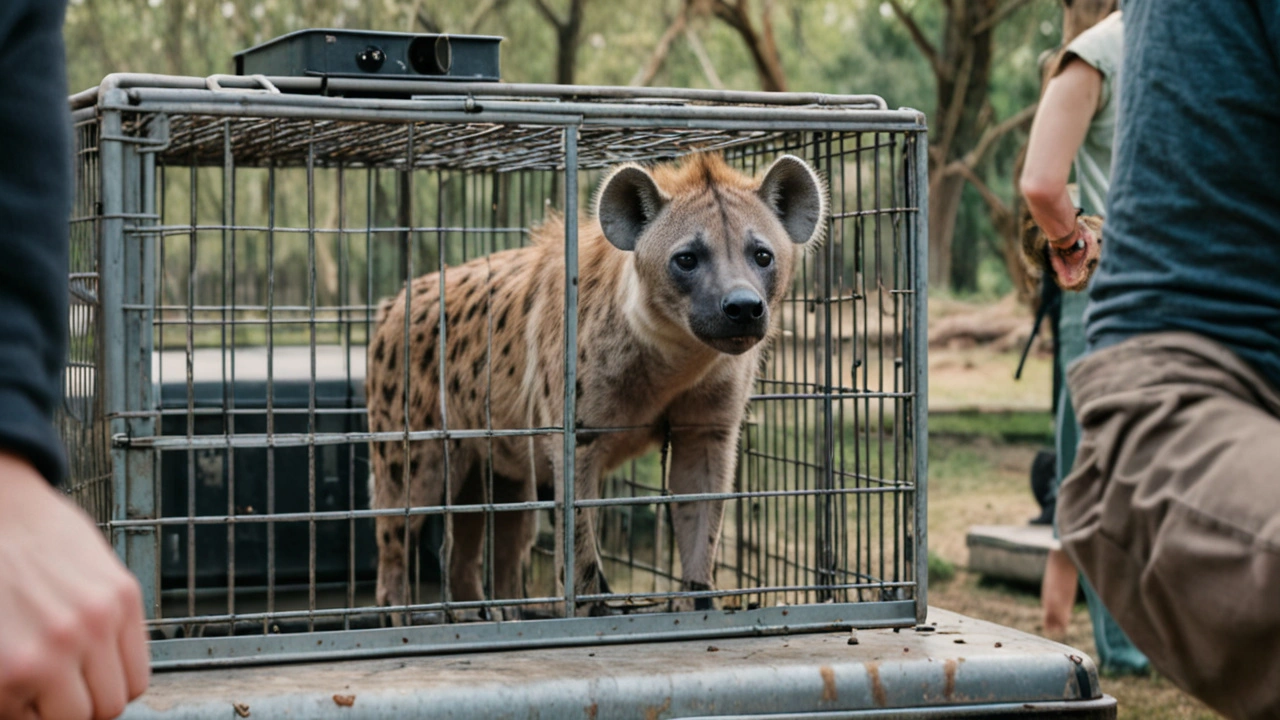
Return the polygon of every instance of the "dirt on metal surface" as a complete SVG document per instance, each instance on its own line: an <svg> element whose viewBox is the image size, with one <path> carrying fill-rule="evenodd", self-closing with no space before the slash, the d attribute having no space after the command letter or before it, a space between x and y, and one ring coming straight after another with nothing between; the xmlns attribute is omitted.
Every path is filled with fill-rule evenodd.
<svg viewBox="0 0 1280 720"><path fill-rule="evenodd" d="M985 702L1037 702L1079 698L1079 677L1070 656L1081 652L1028 634L931 608L928 630L860 630L858 646L848 645L849 631L718 640L712 653L705 640L284 665L271 667L157 673L146 696L130 708L126 718L185 717L225 717L228 705L239 704L265 717L281 710L303 717L404 717L432 708L442 717L490 717L495 712L523 717L536 708L543 717L618 717L659 718L751 712L808 712ZM1087 694L1097 691L1091 663L1085 659Z"/></svg>

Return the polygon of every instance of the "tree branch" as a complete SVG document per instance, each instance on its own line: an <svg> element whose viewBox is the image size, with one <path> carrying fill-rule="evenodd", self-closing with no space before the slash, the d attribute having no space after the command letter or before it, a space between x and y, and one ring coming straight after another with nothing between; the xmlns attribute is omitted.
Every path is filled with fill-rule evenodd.
<svg viewBox="0 0 1280 720"><path fill-rule="evenodd" d="M677 15L660 38L658 42L645 65L639 68L629 83L630 86L646 86L650 84L661 68L669 53L673 41L680 33L686 29L688 14L687 5Z"/></svg>
<svg viewBox="0 0 1280 720"><path fill-rule="evenodd" d="M974 168L981 161L992 145L1005 135L1031 122L1038 107L1038 101L1025 107L1005 120L993 126L988 127L971 150L963 157L962 161L968 168Z"/></svg>
<svg viewBox="0 0 1280 720"><path fill-rule="evenodd" d="M937 145L941 148L944 158L950 157L953 143L958 132L963 118L970 82L972 78L975 52L970 48L961 59L959 71L955 76L952 85L952 95L948 102L946 113L943 117Z"/></svg>
<svg viewBox="0 0 1280 720"><path fill-rule="evenodd" d="M764 54L767 58L766 63L766 70L772 78L771 82L777 91L787 91L786 79L781 66L781 60L777 50L777 45L773 29L772 13L774 5L772 0L763 0L763 5L761 17L761 29L763 49ZM745 0L740 0L745 5Z"/></svg>
<svg viewBox="0 0 1280 720"><path fill-rule="evenodd" d="M723 89L724 85L716 70L712 61L694 28L685 27L685 36L698 61L709 84L715 89Z"/></svg>
<svg viewBox="0 0 1280 720"><path fill-rule="evenodd" d="M761 82L761 88L766 91L785 91L787 86L785 73L782 67L773 34L770 13L772 5L766 0L762 16L762 30L758 34L751 19L748 0L737 0L732 5L726 0L685 0L699 14L711 13L737 31L744 41L751 56Z"/></svg>
<svg viewBox="0 0 1280 720"><path fill-rule="evenodd" d="M466 21L465 25L468 33L476 33L478 29L487 17L493 12L500 9L506 5L507 0L486 0L478 5Z"/></svg>
<svg viewBox="0 0 1280 720"><path fill-rule="evenodd" d="M900 5L899 0L887 0L894 13L906 28L914 43L923 54L938 79L943 77L944 69L941 64L936 48L925 36L913 17Z"/></svg>
<svg viewBox="0 0 1280 720"><path fill-rule="evenodd" d="M419 6L415 7L415 18L417 22L426 32L433 33L441 33L440 25L429 15L428 11Z"/></svg>
<svg viewBox="0 0 1280 720"><path fill-rule="evenodd" d="M742 4L732 5L725 0L713 0L709 5L714 15L736 30L741 33L753 32Z"/></svg>
<svg viewBox="0 0 1280 720"><path fill-rule="evenodd" d="M999 229L1012 218L1012 213L1007 204L983 181L976 174L972 168L964 167L958 172L977 189L989 208L994 225Z"/></svg>
<svg viewBox="0 0 1280 720"><path fill-rule="evenodd" d="M979 35L992 29L997 25L1002 22L1019 9L1030 2L1030 0L1008 0L1005 4L990 15L973 29L972 34L975 36Z"/></svg>
<svg viewBox="0 0 1280 720"><path fill-rule="evenodd" d="M941 170L946 162L946 159L941 148L935 145L930 145L928 148L928 154L931 165Z"/></svg>
<svg viewBox="0 0 1280 720"><path fill-rule="evenodd" d="M566 23L561 21L558 15L542 0L533 0L536 7L544 16L557 30L563 27Z"/></svg>

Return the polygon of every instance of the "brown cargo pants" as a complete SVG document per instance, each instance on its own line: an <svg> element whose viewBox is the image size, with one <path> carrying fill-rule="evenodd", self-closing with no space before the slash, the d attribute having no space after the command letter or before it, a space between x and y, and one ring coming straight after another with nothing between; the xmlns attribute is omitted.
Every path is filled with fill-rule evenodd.
<svg viewBox="0 0 1280 720"><path fill-rule="evenodd" d="M1062 543L1128 635L1160 672L1219 711L1233 718L1280 718L1280 394L1251 367L1221 345L1191 333L1164 333L1136 337L1087 356L1070 367L1068 381L1083 434L1074 469L1061 486L1058 509Z"/></svg>

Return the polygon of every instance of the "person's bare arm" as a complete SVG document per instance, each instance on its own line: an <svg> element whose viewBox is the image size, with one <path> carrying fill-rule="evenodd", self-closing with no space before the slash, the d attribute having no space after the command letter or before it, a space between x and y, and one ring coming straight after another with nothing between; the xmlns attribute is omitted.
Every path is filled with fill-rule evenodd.
<svg viewBox="0 0 1280 720"><path fill-rule="evenodd" d="M1069 196L1067 186L1072 164L1099 104L1103 79L1099 71L1082 61L1073 59L1049 82L1034 119L1020 186L1034 220L1050 241L1050 261L1063 286L1078 285L1087 259L1094 256L1098 240L1090 230L1078 221L1076 209Z"/></svg>
<svg viewBox="0 0 1280 720"><path fill-rule="evenodd" d="M145 691L149 678L149 660L139 587L89 518L53 488L31 465L16 455L0 452L0 610L0 718L54 720L116 717L129 701Z"/></svg>

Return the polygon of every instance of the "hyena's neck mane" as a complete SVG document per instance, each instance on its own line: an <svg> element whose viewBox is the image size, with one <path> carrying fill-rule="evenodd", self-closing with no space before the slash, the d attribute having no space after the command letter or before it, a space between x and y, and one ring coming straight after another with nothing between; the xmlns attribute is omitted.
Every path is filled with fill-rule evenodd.
<svg viewBox="0 0 1280 720"><path fill-rule="evenodd" d="M658 356L668 359L681 365L694 364L707 365L721 354L702 343L687 330L663 314L643 287L631 256L627 257L619 266L616 283L608 300L617 308L622 319L622 324L639 346Z"/></svg>
<svg viewBox="0 0 1280 720"><path fill-rule="evenodd" d="M698 340L690 331L661 312L656 301L642 284L631 253L614 248L605 237L596 218L581 217L579 223L579 347L586 343L607 348L609 373L624 377L642 363L644 374L664 387L684 388L693 384L726 356ZM554 315L548 319L557 328L563 314L564 232L563 220L557 213L549 216L537 233L536 240L546 262L543 280L552 290L541 309Z"/></svg>

